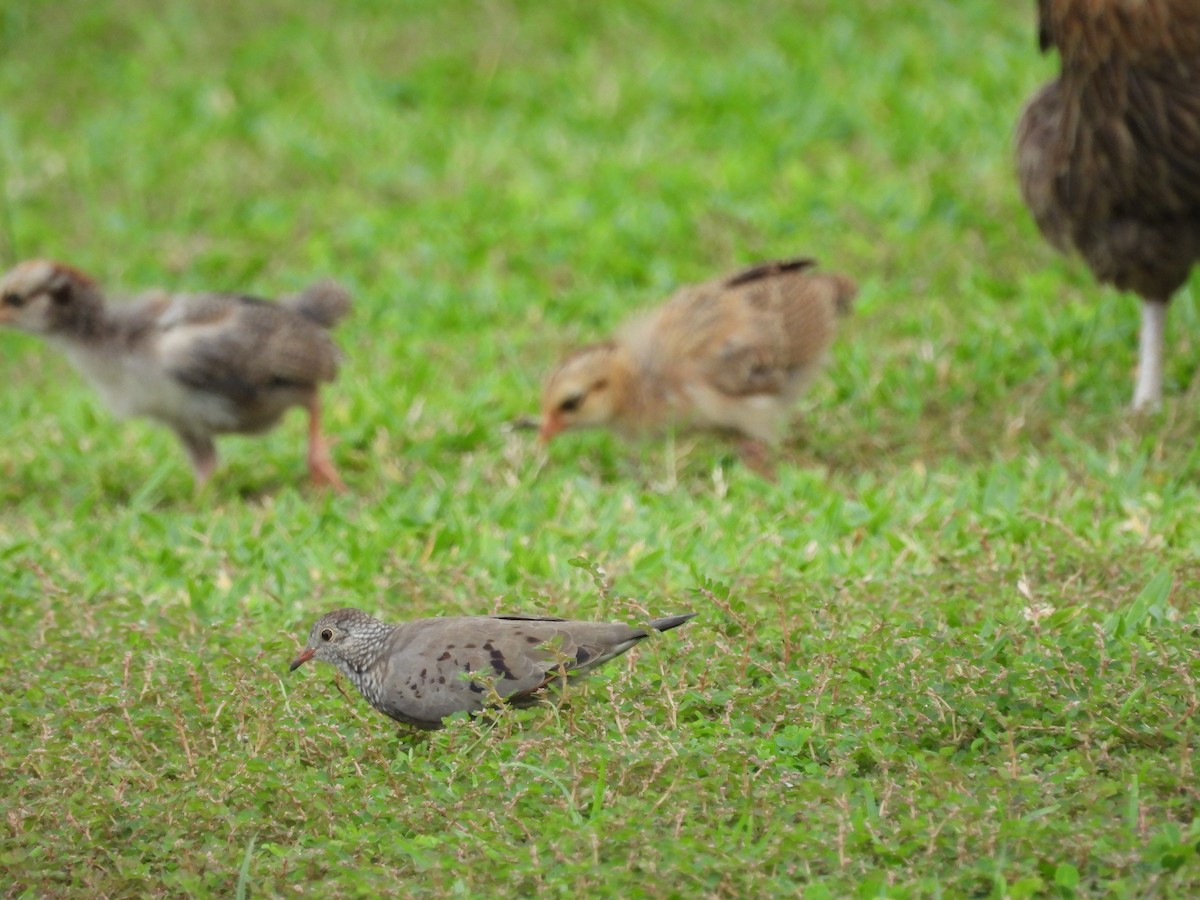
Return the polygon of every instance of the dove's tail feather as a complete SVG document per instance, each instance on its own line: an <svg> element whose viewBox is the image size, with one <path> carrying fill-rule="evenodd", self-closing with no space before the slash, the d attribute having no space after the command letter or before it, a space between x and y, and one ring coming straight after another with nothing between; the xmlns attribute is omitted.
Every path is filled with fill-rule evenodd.
<svg viewBox="0 0 1200 900"><path fill-rule="evenodd" d="M680 626L696 616L694 612L681 614L650 621L649 626L660 632L664 632Z"/></svg>

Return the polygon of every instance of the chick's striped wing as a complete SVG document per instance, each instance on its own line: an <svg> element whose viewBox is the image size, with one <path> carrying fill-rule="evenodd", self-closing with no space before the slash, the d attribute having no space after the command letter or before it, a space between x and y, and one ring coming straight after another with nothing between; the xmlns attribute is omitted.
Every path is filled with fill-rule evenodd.
<svg viewBox="0 0 1200 900"><path fill-rule="evenodd" d="M854 292L853 284L843 277L812 272L812 260L796 260L761 264L723 280L698 286L687 295L681 294L670 302L674 316L690 319L690 345L685 351L707 383L730 397L784 393L798 372L818 363L833 337L837 313L847 307Z"/></svg>
<svg viewBox="0 0 1200 900"><path fill-rule="evenodd" d="M160 318L160 351L169 370L176 378L192 387L242 400L251 400L259 390L284 387L311 388L336 376L339 353L326 331L303 316L263 299L224 294L197 294L174 297Z"/></svg>

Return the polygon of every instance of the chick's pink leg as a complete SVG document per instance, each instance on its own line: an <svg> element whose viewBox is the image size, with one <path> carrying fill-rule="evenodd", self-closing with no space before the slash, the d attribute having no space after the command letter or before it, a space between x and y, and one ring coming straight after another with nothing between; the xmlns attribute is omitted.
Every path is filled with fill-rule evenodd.
<svg viewBox="0 0 1200 900"><path fill-rule="evenodd" d="M199 436L180 434L181 440L189 457L193 469L195 485L197 490L203 487L216 468L217 456L215 445L211 438L204 436Z"/></svg>
<svg viewBox="0 0 1200 900"><path fill-rule="evenodd" d="M319 397L314 393L308 406L309 418L308 452L307 459L311 478L314 484L330 487L340 493L346 489L329 456L326 444L321 434L320 421L321 421Z"/></svg>
<svg viewBox="0 0 1200 900"><path fill-rule="evenodd" d="M739 441L739 454L743 462L753 471L770 482L775 482L775 467L771 452L762 442L748 438Z"/></svg>

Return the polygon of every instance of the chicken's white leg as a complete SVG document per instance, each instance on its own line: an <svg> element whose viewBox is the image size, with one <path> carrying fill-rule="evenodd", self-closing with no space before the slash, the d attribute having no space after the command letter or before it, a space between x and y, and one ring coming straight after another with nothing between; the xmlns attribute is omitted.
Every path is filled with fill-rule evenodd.
<svg viewBox="0 0 1200 900"><path fill-rule="evenodd" d="M1164 360L1165 327L1168 305L1166 301L1154 300L1144 300L1142 306L1142 320L1139 341L1138 371L1132 407L1137 411L1155 411L1161 406Z"/></svg>

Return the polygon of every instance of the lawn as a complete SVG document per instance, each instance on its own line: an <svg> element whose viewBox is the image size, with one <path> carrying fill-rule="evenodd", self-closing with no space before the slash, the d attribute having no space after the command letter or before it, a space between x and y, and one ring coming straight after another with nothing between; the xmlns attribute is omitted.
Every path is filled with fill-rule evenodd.
<svg viewBox="0 0 1200 900"><path fill-rule="evenodd" d="M0 9L0 268L35 255L67 260L119 291L229 288L273 297L331 273L354 291L356 312L336 333L348 358L325 400L335 459L351 490L335 497L306 486L300 413L264 439L225 438L217 476L199 495L174 437L147 422L116 422L58 353L27 335L0 333L0 557L3 575L0 752L3 892L9 896L251 895L968 896L1200 894L1200 780L1194 774L1200 670L1200 424L1195 279L1171 307L1164 411L1131 416L1138 308L1043 243L1017 194L1010 143L1022 102L1056 65L1038 54L1032 3L765 1L356 3L104 0L86 4L32 0ZM676 288L761 259L801 255L858 278L862 291L822 377L801 403L774 485L749 472L719 438L686 435L630 445L604 433L565 434L544 451L511 421L536 409L540 380L561 354ZM388 620L503 610L637 621L694 609L694 622L648 641L551 705L413 735L376 713L327 666L286 669L319 614L352 604Z"/></svg>

